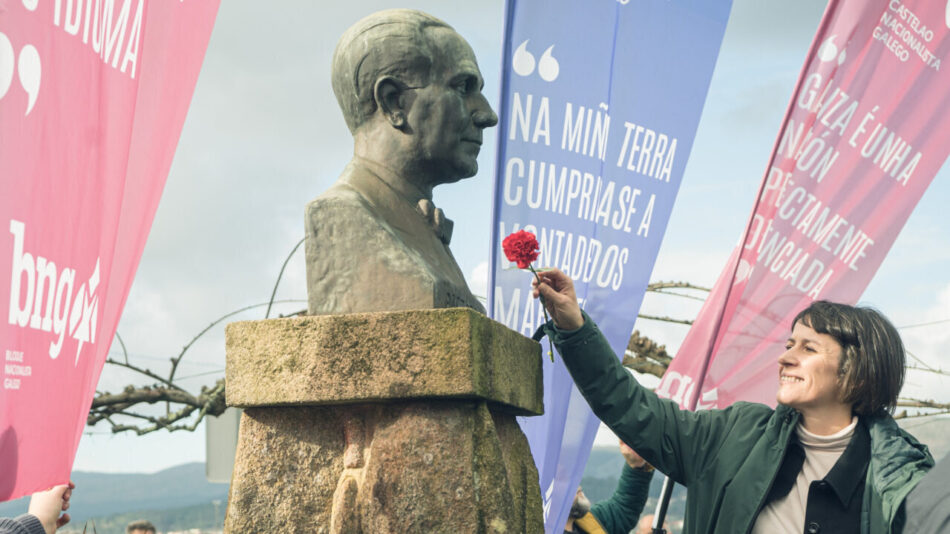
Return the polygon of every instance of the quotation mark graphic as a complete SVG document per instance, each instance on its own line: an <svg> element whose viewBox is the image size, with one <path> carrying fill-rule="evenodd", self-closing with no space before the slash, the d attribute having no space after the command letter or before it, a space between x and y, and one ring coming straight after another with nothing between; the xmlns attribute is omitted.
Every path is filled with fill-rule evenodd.
<svg viewBox="0 0 950 534"><path fill-rule="evenodd" d="M12 84L13 77L17 72L20 84L29 97L25 115L29 115L33 108L39 91L41 78L41 65L39 53L33 45L27 44L20 49L19 59L17 63L13 45L9 39L4 33L0 32L0 101L5 96Z"/></svg>
<svg viewBox="0 0 950 534"><path fill-rule="evenodd" d="M833 61L837 56L837 62L840 66L845 61L846 55L845 49L841 47L840 56L838 52L838 47L833 43L837 35L832 35L822 43L818 50L817 55L820 61L825 62Z"/></svg>
<svg viewBox="0 0 950 534"><path fill-rule="evenodd" d="M527 50L527 45L530 40L526 40L515 50L512 61L512 66L515 73L521 76L529 76L534 72L536 64L539 76L545 81L552 82L559 76L559 64L552 54L554 45L549 46L544 52L539 60L536 62L534 55Z"/></svg>

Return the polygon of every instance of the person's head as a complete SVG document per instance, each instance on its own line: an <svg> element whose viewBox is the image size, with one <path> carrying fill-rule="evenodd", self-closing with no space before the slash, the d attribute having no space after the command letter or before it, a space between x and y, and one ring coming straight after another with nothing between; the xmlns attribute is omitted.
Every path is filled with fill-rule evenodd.
<svg viewBox="0 0 950 534"><path fill-rule="evenodd" d="M583 492L582 488L578 487L569 515L569 519L577 519L582 517L590 511L591 505L590 501Z"/></svg>
<svg viewBox="0 0 950 534"><path fill-rule="evenodd" d="M348 127L357 139L357 153L368 146L399 170L425 182L419 185L430 187L472 176L477 172L477 157L482 140L482 129L497 124L497 117L481 92L483 82L472 48L448 24L427 14L415 10L397 9L375 13L357 22L343 34L335 50L332 65L332 85Z"/></svg>
<svg viewBox="0 0 950 534"><path fill-rule="evenodd" d="M152 523L143 519L141 520L137 520L129 523L126 528L126 534L156 534L156 528Z"/></svg>
<svg viewBox="0 0 950 534"><path fill-rule="evenodd" d="M786 345L786 352L779 358L780 380L776 401L800 410L837 403L849 406L853 414L867 416L893 412L904 378L905 354L903 344L895 327L881 314L873 309L817 300L798 314L793 321L793 329Z"/></svg>
<svg viewBox="0 0 950 534"><path fill-rule="evenodd" d="M577 488L574 500L564 527L564 532L574 532L574 525L575 521L585 516L590 512L591 504L590 502L580 487Z"/></svg>

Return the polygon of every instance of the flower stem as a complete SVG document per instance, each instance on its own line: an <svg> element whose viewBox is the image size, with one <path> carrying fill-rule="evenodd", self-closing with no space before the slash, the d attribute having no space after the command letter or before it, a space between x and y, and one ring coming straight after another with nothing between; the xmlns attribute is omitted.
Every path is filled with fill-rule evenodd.
<svg viewBox="0 0 950 534"><path fill-rule="evenodd" d="M545 303L543 296L539 294L539 300L542 306L542 309L546 324L549 320L549 318L546 310ZM527 268L534 274L539 285L542 283L538 273L530 263ZM548 354L553 364L554 361L552 343L549 338L549 347Z"/></svg>

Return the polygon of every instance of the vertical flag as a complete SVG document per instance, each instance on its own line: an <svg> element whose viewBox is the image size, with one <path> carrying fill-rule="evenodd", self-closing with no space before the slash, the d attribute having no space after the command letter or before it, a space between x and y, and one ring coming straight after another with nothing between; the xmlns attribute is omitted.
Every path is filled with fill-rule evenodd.
<svg viewBox="0 0 950 534"><path fill-rule="evenodd" d="M537 234L541 255L535 265L558 267L574 278L582 306L596 320L616 351L623 354L643 296L690 151L731 6L730 1L600 0L581 2L566 0L511 0L507 3L498 158L494 194L489 307L491 317L528 336L544 320L538 304L530 297L530 277L509 267L499 249L503 237L522 228ZM598 425L560 361L544 359L544 416L521 420L539 470L547 532L561 532Z"/></svg>
<svg viewBox="0 0 950 534"><path fill-rule="evenodd" d="M656 391L688 408L723 407L741 399L774 405L777 380L776 359L791 327L790 319L816 299L855 303L866 287L915 206L950 152L950 63L950 27L950 3L943 1L903 0L854 2L830 1L791 100L751 216L737 252L732 257Z"/></svg>
<svg viewBox="0 0 950 534"><path fill-rule="evenodd" d="M0 289L0 356L3 360L0 388L0 502L67 481L87 414L163 188L216 15L219 1L101 0L0 0Z"/></svg>

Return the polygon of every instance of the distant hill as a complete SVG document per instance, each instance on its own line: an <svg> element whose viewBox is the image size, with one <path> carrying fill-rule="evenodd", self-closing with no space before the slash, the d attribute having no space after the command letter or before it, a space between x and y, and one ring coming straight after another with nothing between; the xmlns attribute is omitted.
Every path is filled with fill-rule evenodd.
<svg viewBox="0 0 950 534"><path fill-rule="evenodd" d="M205 467L203 463L188 463L151 474L111 474L76 471L71 476L78 487L71 500L70 513L77 525L91 517L104 517L136 511L155 511L204 505L211 506L212 500L220 500L226 507L228 484L209 483L205 478ZM16 501L0 503L0 516L15 516L26 512L29 499L21 499Z"/></svg>
<svg viewBox="0 0 950 534"><path fill-rule="evenodd" d="M88 525L87 534L92 532L93 524L97 534L125 534L125 527L132 521L140 519L147 519L155 525L159 532L179 531L187 531L193 529L202 529L208 531L222 531L226 502L222 500L217 507L212 503L162 510L141 510L112 515L107 517L100 517L92 518ZM85 520L80 521L73 521L66 527L56 532L64 534L80 534L85 524Z"/></svg>

